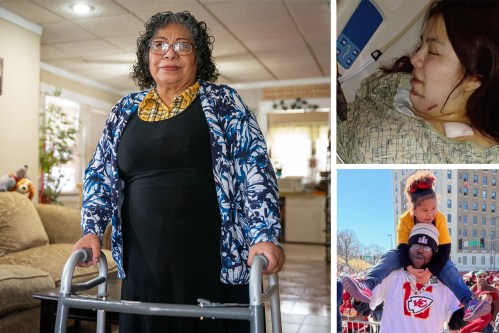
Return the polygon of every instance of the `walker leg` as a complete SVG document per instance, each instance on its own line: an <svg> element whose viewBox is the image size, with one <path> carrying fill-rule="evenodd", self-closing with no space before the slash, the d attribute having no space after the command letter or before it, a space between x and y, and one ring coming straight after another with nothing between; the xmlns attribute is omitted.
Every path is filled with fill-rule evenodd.
<svg viewBox="0 0 499 333"><path fill-rule="evenodd" d="M65 296L64 294L60 294L59 297L57 313L55 326L54 331L56 333L66 333L67 329L67 321L69 312L69 308L68 306L63 304L63 299Z"/></svg>
<svg viewBox="0 0 499 333"><path fill-rule="evenodd" d="M272 325L272 333L282 333L281 315L279 290L278 277L277 273L276 273L269 276L269 285L274 286L275 290L270 297L270 305Z"/></svg>
<svg viewBox="0 0 499 333"><path fill-rule="evenodd" d="M250 332L253 333L264 333L265 331L264 309L264 308L263 304L259 305L251 305L250 307L251 313L250 328Z"/></svg>

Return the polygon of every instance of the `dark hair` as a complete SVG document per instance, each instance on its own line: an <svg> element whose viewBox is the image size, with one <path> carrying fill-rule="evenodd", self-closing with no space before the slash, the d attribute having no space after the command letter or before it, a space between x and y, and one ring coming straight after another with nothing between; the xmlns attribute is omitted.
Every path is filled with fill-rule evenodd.
<svg viewBox="0 0 499 333"><path fill-rule="evenodd" d="M499 20L499 1L463 0L443 0L433 3L427 13L424 26L428 23L430 18L443 18L449 40L458 58L462 68L463 77L456 87L467 78L475 78L481 82L480 87L476 89L468 99L466 107L466 115L470 122L472 127L494 141L499 142L499 87ZM386 73L401 72L411 73L413 69L409 56L405 55L394 62L392 66L382 68Z"/></svg>
<svg viewBox="0 0 499 333"><path fill-rule="evenodd" d="M149 43L151 39L158 30L163 28L172 23L183 25L191 32L195 50L197 69L196 79L201 79L212 82L216 81L219 75L212 53L213 45L215 38L209 34L209 30L204 21L197 21L193 15L186 11L175 13L168 11L166 12L160 12L152 16L145 24L146 31L141 33L137 41L136 61L133 66L130 76L138 87L142 89L153 87L156 85L149 71Z"/></svg>
<svg viewBox="0 0 499 333"><path fill-rule="evenodd" d="M434 184L435 180L435 176L429 171L425 170L421 170L412 174L406 179L405 188L404 192L407 200L408 208L410 209L414 209L418 206L421 201L428 199L436 199L436 194L433 189Z"/></svg>

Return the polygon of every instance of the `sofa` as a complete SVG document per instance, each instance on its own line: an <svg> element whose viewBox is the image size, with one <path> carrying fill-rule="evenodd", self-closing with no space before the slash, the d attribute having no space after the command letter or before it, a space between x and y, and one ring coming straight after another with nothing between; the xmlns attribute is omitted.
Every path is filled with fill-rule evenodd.
<svg viewBox="0 0 499 333"><path fill-rule="evenodd" d="M60 280L63 268L68 258L72 252L73 244L81 237L80 214L79 210L56 205L35 204L24 195L16 192L0 192L0 333L15 332L39 332L40 310L40 301L31 297L34 293L54 288L60 286ZM87 268L76 267L73 277L75 282L85 281L98 274L98 264ZM108 227L104 238L103 247L108 260L108 267L110 275L118 270L109 252L110 242L110 227Z"/></svg>

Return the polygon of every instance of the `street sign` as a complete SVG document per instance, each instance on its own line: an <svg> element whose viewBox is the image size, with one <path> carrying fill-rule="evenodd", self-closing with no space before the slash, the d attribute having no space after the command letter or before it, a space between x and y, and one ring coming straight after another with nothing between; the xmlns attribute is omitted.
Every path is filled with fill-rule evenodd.
<svg viewBox="0 0 499 333"><path fill-rule="evenodd" d="M468 246L479 245L479 241L477 240L473 241L468 241Z"/></svg>

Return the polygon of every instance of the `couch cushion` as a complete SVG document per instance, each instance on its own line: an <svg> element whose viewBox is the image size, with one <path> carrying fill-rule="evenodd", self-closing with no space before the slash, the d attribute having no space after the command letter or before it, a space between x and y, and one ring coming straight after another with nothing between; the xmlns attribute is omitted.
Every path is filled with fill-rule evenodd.
<svg viewBox="0 0 499 333"><path fill-rule="evenodd" d="M38 291L50 289L55 287L54 281L48 273L33 267L18 265L0 265L0 317L13 311L25 309L39 305L39 300L33 299L32 295Z"/></svg>
<svg viewBox="0 0 499 333"><path fill-rule="evenodd" d="M49 239L38 214L32 202L26 196L16 192L0 192L0 257L7 254L42 245L48 244Z"/></svg>
<svg viewBox="0 0 499 333"><path fill-rule="evenodd" d="M13 253L0 257L0 264L11 264L24 265L38 268L49 273L52 278L59 287L63 269L66 262L72 252L73 244L65 243L59 244L51 244ZM86 268L76 267L73 276L75 282L79 282L88 280L92 277L96 276L98 271L98 265L94 265ZM108 250L103 250L108 261L108 272L112 273L117 271L115 263L111 256L111 252Z"/></svg>

